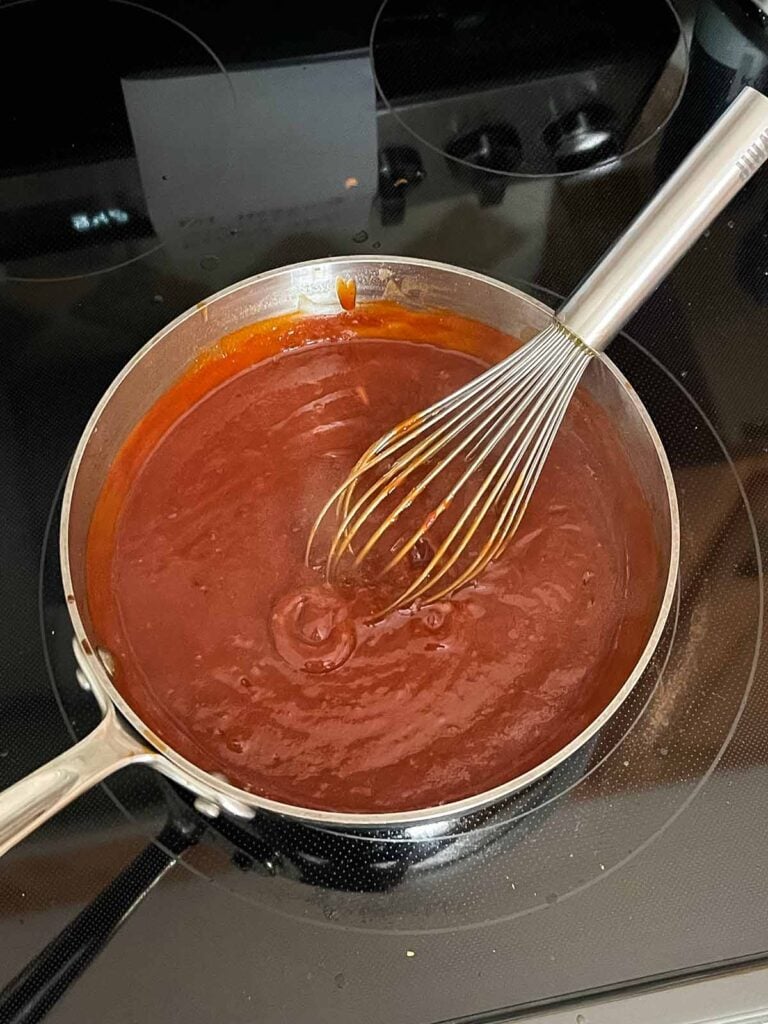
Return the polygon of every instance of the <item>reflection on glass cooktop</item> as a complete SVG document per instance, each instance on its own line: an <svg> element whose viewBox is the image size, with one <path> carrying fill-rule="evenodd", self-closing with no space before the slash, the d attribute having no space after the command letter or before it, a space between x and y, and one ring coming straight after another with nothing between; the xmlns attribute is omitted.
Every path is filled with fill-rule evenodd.
<svg viewBox="0 0 768 1024"><path fill-rule="evenodd" d="M679 101L685 83L686 43L676 11L664 0L650 4L629 34L620 8L600 0L568 5L552 0L529 4L451 2L440 5L387 0L378 12L371 39L373 67L382 100L416 143L442 153L452 174L474 183L483 201L492 206L503 194L503 175L558 175L591 169L630 154L662 130Z"/></svg>
<svg viewBox="0 0 768 1024"><path fill-rule="evenodd" d="M260 23L241 4L103 2L61 10L45 0L0 5L5 95L0 182L0 330L5 341L0 389L0 608L0 787L11 783L88 732L98 720L97 703L79 684L57 563L57 517L65 468L91 409L112 377L142 344L173 317L221 286L283 263L336 253L385 252L437 259L483 270L556 305L745 81L764 86L768 45L737 3L705 0L676 14L660 0L630 34L609 5L491 4L469 2L405 5L393 0ZM552 775L495 810L426 830L350 835L260 815L252 824L204 817L185 793L146 769L129 769L78 802L0 861L0 1020L153 1020L167 1013L168 990L185 1021L427 1022L484 1016L765 954L763 821L766 814L768 672L760 656L768 492L765 335L768 330L768 176L757 176L609 350L654 417L673 466L681 512L682 554L676 605L655 662L609 729Z"/></svg>

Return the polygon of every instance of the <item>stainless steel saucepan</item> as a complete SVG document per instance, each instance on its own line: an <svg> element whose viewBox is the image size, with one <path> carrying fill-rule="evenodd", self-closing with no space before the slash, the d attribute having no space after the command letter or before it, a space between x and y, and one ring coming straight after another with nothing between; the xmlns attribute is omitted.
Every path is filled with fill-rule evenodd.
<svg viewBox="0 0 768 1024"><path fill-rule="evenodd" d="M62 574L81 668L104 712L100 725L77 745L0 794L0 853L4 852L91 786L128 764L147 764L197 795L196 807L205 813L251 818L259 808L301 820L354 828L377 827L402 828L447 817L465 815L504 798L540 778L585 744L615 713L638 682L660 638L672 601L678 568L679 520L672 475L661 441L641 401L611 360L604 355L593 360L581 384L610 415L653 515L663 571L655 598L655 622L635 667L606 708L577 737L541 764L504 784L456 802L399 813L356 814L327 812L280 803L245 791L195 766L162 741L143 721L111 681L109 654L98 649L86 601L85 558L86 540L93 509L111 463L130 431L200 351L212 346L222 335L263 319L298 311L313 315L338 312L337 279L355 279L359 303L387 299L416 310L443 308L526 340L548 324L553 311L521 291L479 274L438 263L404 258L368 256L313 261L267 272L227 288L179 316L140 350L117 377L95 409L76 450L65 488L60 529L60 551Z"/></svg>

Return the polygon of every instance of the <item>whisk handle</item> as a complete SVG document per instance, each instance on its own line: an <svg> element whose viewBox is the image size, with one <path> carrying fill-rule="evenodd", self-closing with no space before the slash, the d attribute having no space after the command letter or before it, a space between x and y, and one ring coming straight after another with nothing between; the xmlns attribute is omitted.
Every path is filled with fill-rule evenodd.
<svg viewBox="0 0 768 1024"><path fill-rule="evenodd" d="M768 157L768 98L746 86L599 263L592 270L558 312L558 319L595 350L602 351L642 303Z"/></svg>

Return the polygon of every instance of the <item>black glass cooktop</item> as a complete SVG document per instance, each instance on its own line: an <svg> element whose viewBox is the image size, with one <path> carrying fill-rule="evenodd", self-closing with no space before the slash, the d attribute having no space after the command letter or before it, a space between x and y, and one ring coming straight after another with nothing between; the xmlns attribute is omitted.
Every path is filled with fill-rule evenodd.
<svg viewBox="0 0 768 1024"><path fill-rule="evenodd" d="M0 3L0 341L0 787L10 784L87 733L98 720L97 702L79 683L57 561L57 520L66 466L91 409L116 372L148 338L182 310L229 283L281 264L333 254L379 252L438 259L484 271L556 305L745 83L768 89L768 34L752 1L648 2L633 26L622 6L598 0L506 4L471 0L392 0L264 14L249 4L95 2L66 5L28 0ZM132 767L82 798L0 861L0 1021L205 1022L405 1022L499 1019L509 1012L767 955L764 823L768 814L768 670L759 652L763 629L763 547L768 539L768 172L759 173L614 343L610 354L636 387L658 426L674 469L682 522L681 573L671 620L652 667L610 728L552 775L492 812L434 827L352 836L260 815L249 824L203 816L186 793L146 769Z"/></svg>

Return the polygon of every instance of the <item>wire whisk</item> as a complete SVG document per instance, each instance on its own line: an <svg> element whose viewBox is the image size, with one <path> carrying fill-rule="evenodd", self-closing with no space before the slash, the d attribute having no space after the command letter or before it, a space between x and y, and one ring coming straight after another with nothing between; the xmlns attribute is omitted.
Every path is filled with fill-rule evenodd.
<svg viewBox="0 0 768 1024"><path fill-rule="evenodd" d="M390 430L365 452L344 482L323 507L310 537L310 546L322 519L337 505L339 523L326 558L327 577L332 580L344 556L349 553L359 567L376 546L383 546L387 534L401 541L379 572L385 575L406 558L446 512L461 500L467 487L483 470L483 478L462 504L458 516L408 588L380 614L418 600L440 600L476 576L503 551L520 522L576 385L593 352L555 321L534 340L457 391ZM396 536L396 528L405 512L454 465L460 466L439 502L426 510L418 527L404 539ZM482 535L482 543L459 573L450 574L477 535L493 509L495 524ZM401 497L373 529L366 531L377 511L395 494ZM373 472L391 462L383 472Z"/></svg>
<svg viewBox="0 0 768 1024"><path fill-rule="evenodd" d="M343 483L325 503L311 531L307 547L308 561L323 521L334 510L337 524L324 559L327 579L332 582L347 558L357 567L373 564L377 575L388 577L408 559L411 573L398 597L377 614L383 615L397 607L444 598L471 581L503 553L520 525L577 385L594 354L603 350L644 300L768 156L768 99L746 87L540 334L458 390L389 430L360 457Z"/></svg>

